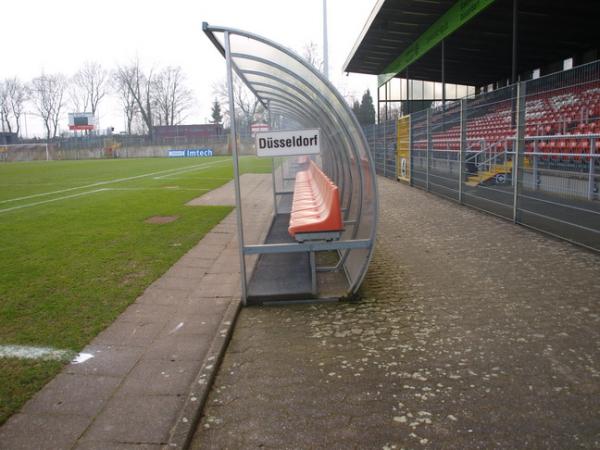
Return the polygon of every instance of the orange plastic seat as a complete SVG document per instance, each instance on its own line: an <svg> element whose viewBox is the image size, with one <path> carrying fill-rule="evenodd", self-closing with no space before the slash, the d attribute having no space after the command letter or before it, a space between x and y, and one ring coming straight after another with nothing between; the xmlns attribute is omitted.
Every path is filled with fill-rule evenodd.
<svg viewBox="0 0 600 450"><path fill-rule="evenodd" d="M343 230L343 225L338 188L313 161L310 161L308 169L297 173L296 178L288 232L294 238L297 234L314 233L324 233L339 232Z"/></svg>

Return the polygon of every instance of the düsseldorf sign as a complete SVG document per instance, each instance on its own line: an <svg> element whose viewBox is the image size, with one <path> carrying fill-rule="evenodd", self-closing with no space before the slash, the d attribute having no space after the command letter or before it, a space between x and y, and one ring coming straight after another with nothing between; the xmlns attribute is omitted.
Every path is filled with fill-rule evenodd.
<svg viewBox="0 0 600 450"><path fill-rule="evenodd" d="M262 157L289 156L312 154L318 154L320 151L320 129L303 129L305 130L269 132L260 132L256 133L256 142L257 156Z"/></svg>

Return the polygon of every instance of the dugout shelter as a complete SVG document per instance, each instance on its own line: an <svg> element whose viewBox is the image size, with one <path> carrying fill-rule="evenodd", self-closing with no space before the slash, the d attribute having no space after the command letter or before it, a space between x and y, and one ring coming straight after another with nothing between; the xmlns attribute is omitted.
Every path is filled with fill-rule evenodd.
<svg viewBox="0 0 600 450"><path fill-rule="evenodd" d="M303 143L309 147L319 142L319 153L280 155L273 159L272 185L273 195L273 216L266 238L261 242L245 242L244 237L244 214L240 181L238 139L232 141L243 303L262 303L270 301L345 298L355 294L365 276L374 247L377 221L378 199L374 167L369 149L361 128L344 99L322 74L294 52L266 38L241 30L204 24L203 31L226 60L232 135L237 136L237 128L234 97L234 78L244 84L257 98L268 113L272 130L284 134L270 135L256 141L268 146L295 147L296 143ZM253 270L249 272L247 261L252 258L259 259L252 264Z"/></svg>

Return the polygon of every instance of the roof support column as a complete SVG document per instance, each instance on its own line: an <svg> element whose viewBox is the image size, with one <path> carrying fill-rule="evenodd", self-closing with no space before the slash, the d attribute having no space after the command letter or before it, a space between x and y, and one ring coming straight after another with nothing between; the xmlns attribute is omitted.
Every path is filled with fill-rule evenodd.
<svg viewBox="0 0 600 450"><path fill-rule="evenodd" d="M412 110L411 105L411 99L410 92L412 83L410 83L409 76L409 71L408 66L406 70L407 90L407 108L408 114L411 114Z"/></svg>
<svg viewBox="0 0 600 450"><path fill-rule="evenodd" d="M385 121L389 120L388 119L388 93L389 81L384 84L385 96L385 102L384 106L385 114Z"/></svg>
<svg viewBox="0 0 600 450"><path fill-rule="evenodd" d="M513 0L512 21L512 64L511 81L511 85L517 82L517 49L518 35L518 0Z"/></svg>
<svg viewBox="0 0 600 450"><path fill-rule="evenodd" d="M445 112L446 102L445 79L445 78L445 39L441 41L441 71L442 93L442 108Z"/></svg>
<svg viewBox="0 0 600 450"><path fill-rule="evenodd" d="M377 89L377 112L376 110L377 118L377 124L381 123L380 112L380 86L378 86Z"/></svg>

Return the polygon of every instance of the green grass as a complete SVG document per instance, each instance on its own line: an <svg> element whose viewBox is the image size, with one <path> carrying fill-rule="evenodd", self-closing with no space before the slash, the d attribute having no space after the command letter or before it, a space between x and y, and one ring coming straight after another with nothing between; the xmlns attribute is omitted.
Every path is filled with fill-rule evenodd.
<svg viewBox="0 0 600 450"><path fill-rule="evenodd" d="M161 275L231 211L230 207L185 207L186 202L227 182L232 176L231 160L227 158L193 159L150 159L15 163L0 165L0 323L0 345L33 345L78 351L107 326L153 281ZM0 358L0 425L61 369L62 364L55 361L34 361ZM243 157L241 164L242 172L270 172L270 161ZM180 217L175 222L160 225L148 224L143 220L155 215L172 215ZM133 177L137 178L107 183L107 181Z"/></svg>

